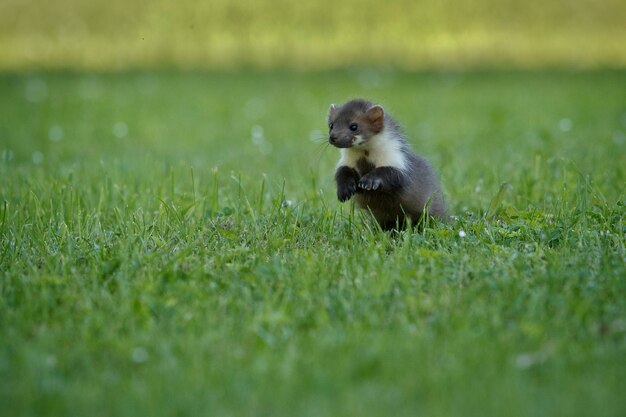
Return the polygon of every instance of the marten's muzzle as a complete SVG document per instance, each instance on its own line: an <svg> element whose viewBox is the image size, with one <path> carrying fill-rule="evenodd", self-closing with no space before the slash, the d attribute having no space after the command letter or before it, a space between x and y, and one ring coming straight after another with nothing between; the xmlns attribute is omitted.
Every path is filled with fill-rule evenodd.
<svg viewBox="0 0 626 417"><path fill-rule="evenodd" d="M332 132L329 136L329 143L334 146L338 148L348 148L353 146L355 138L351 136L346 136L340 137L333 133Z"/></svg>

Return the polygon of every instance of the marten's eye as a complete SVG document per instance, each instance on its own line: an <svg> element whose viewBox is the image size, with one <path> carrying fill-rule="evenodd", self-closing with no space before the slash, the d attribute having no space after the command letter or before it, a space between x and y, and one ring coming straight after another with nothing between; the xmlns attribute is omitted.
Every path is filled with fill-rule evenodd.
<svg viewBox="0 0 626 417"><path fill-rule="evenodd" d="M358 129L358 125L356 123L352 123L349 127L350 130L352 131L356 131Z"/></svg>
<svg viewBox="0 0 626 417"><path fill-rule="evenodd" d="M334 126L334 124L333 123L329 123L329 129L332 130Z"/></svg>

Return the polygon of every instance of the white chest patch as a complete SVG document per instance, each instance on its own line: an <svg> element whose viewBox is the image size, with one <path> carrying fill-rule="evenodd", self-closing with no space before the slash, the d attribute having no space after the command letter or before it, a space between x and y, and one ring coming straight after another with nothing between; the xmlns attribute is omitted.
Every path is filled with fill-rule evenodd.
<svg viewBox="0 0 626 417"><path fill-rule="evenodd" d="M393 167L404 171L408 165L403 151L401 142L391 137L384 130L382 133L373 137L364 145L341 149L341 157L337 166L347 166L353 168L357 167L357 163L361 158L365 158L376 167L380 167L384 166Z"/></svg>

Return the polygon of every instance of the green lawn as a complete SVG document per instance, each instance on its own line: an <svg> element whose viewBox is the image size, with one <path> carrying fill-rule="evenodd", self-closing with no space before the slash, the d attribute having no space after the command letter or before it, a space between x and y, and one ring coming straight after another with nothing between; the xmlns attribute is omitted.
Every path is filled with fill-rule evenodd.
<svg viewBox="0 0 626 417"><path fill-rule="evenodd" d="M288 72L83 74L79 73L1 73L0 85L0 415L17 416L624 416L626 412L626 209L626 72L408 73L366 70L301 74ZM338 152L323 145L328 104L361 95L382 103L403 124L415 150L431 160L440 173L454 220L447 224L430 223L422 233L387 234L376 230L369 218L336 201L332 176Z"/></svg>

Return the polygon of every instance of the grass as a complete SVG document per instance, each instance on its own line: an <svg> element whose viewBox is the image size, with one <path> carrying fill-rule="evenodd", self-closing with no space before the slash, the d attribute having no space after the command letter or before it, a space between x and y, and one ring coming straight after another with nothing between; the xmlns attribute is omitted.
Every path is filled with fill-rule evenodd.
<svg viewBox="0 0 626 417"><path fill-rule="evenodd" d="M625 185L626 77L625 72L408 73L368 70L298 74L286 72L85 74L81 73L5 73L0 75L0 395L0 416L92 415L445 416L624 416L623 382L626 375ZM447 224L430 223L422 233L404 232L396 236L377 231L369 218L336 201L331 175L338 153L321 145L328 104L361 95L382 102L403 124L415 150L429 158L440 172L454 220Z"/></svg>

